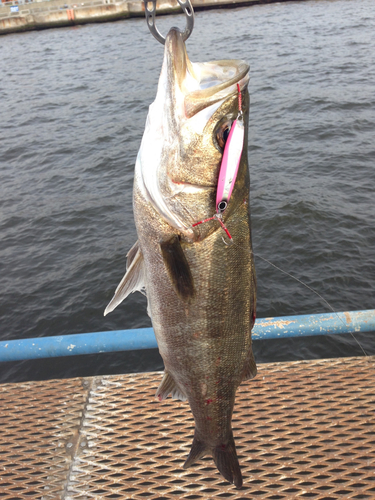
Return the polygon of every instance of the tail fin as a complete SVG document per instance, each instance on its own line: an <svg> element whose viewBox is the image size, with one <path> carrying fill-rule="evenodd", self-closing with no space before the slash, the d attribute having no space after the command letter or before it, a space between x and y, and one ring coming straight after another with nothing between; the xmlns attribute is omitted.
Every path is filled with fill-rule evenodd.
<svg viewBox="0 0 375 500"><path fill-rule="evenodd" d="M210 451L208 447L204 444L204 442L198 439L196 435L195 434L193 441L192 447L183 467L185 469L189 468L192 465L199 459L204 457L207 452Z"/></svg>
<svg viewBox="0 0 375 500"><path fill-rule="evenodd" d="M232 431L231 430L229 439L227 444L217 445L212 452L214 461L218 469L224 478L235 485L239 490L242 486L242 476L236 452L235 444Z"/></svg>
<svg viewBox="0 0 375 500"><path fill-rule="evenodd" d="M211 449L195 435L190 453L183 467L186 469L195 463L198 459L203 457L208 452L212 453L213 458L217 468L224 478L235 485L238 490L242 487L242 475L238 460L232 431L230 431L230 436L227 443L219 445L212 449Z"/></svg>

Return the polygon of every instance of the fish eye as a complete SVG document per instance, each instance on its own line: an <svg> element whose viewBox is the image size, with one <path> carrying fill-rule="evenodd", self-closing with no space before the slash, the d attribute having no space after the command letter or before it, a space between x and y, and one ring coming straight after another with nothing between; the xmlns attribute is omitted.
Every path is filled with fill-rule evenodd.
<svg viewBox="0 0 375 500"><path fill-rule="evenodd" d="M231 127L233 122L228 120L226 121L220 125L216 132L216 141L218 145L221 149L224 149L227 140L230 132Z"/></svg>

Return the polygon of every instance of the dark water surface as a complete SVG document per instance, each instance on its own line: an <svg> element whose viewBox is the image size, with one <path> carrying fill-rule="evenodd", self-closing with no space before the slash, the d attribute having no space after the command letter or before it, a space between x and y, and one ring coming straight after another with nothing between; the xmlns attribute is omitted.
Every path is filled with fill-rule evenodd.
<svg viewBox="0 0 375 500"><path fill-rule="evenodd" d="M136 239L132 210L132 185L134 165L149 105L154 99L164 49L149 35L144 19L2 36L0 40L1 107L0 146L0 221L1 237L0 340L151 326L141 294L134 294L109 316L103 318L103 312L125 270L125 255ZM197 12L194 31L186 46L193 62L234 57L248 60L251 67L251 98L249 148L254 253L268 259L313 287L338 311L368 309L375 307L375 204L374 197L375 175L375 15L373 0L323 0L264 5L231 10ZM0 365L0 381L161 369L162 363L154 351L146 351L5 364ZM329 312L327 306L313 293L257 258L258 317ZM257 361L283 360L358 355L362 352L350 335L255 342ZM165 16L158 22L164 34L171 25L185 26L183 16ZM368 353L375 353L375 335L356 336Z"/></svg>

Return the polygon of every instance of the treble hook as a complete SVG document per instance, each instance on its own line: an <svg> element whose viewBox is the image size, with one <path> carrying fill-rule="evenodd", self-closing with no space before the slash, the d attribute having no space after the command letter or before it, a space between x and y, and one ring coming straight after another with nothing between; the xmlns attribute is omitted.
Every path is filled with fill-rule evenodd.
<svg viewBox="0 0 375 500"><path fill-rule="evenodd" d="M165 39L162 35L157 28L155 23L156 3L157 0L143 0L145 8L146 21L150 31L157 40L164 45L165 43ZM194 25L194 11L190 0L177 0L179 4L185 13L186 19L187 24L182 36L184 42L188 39L192 32ZM152 9L150 4L152 3Z"/></svg>

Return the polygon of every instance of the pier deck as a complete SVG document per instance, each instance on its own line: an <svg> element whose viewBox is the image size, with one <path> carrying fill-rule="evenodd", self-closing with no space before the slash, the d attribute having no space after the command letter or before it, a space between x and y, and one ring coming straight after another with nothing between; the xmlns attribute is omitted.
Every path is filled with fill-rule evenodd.
<svg viewBox="0 0 375 500"><path fill-rule="evenodd" d="M162 373L147 373L116 376L104 376L0 385L0 496L1 500L28 499L144 499L148 500L183 499L263 499L272 500L309 499L375 499L375 356L368 357L266 364L260 365L256 379L241 385L237 395L233 424L235 440L244 478L244 488L237 490L219 475L210 456L186 471L181 468L191 446L194 425L188 404L169 399L160 403L153 398Z"/></svg>

